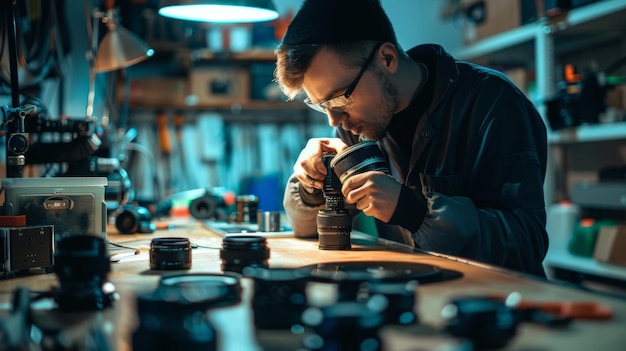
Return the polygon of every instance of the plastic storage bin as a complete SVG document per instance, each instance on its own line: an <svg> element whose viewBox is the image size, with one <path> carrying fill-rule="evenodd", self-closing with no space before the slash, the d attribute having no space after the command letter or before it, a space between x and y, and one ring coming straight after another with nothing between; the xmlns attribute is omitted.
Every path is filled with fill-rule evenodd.
<svg viewBox="0 0 626 351"><path fill-rule="evenodd" d="M5 215L25 215L27 226L48 225L54 225L55 241L66 235L93 235L106 238L106 216L105 187L107 183L107 177L53 177L48 178L8 178L2 179L2 185L5 189Z"/></svg>

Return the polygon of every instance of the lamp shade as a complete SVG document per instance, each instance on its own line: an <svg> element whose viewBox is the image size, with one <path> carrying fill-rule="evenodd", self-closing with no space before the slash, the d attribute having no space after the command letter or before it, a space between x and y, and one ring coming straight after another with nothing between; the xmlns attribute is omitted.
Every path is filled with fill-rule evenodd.
<svg viewBox="0 0 626 351"><path fill-rule="evenodd" d="M133 65L146 59L154 54L154 51L142 40L134 34L121 26L116 26L107 31L100 44L97 50L94 66L96 72L105 72L124 68Z"/></svg>
<svg viewBox="0 0 626 351"><path fill-rule="evenodd" d="M176 19L192 21L219 23L247 23L269 21L279 18L279 14L272 0L182 0L180 1L164 1L163 5L158 11L160 15Z"/></svg>

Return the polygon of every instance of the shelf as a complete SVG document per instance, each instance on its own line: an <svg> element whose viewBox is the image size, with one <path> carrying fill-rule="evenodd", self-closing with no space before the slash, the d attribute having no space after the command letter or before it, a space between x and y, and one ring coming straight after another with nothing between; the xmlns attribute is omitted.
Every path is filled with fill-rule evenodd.
<svg viewBox="0 0 626 351"><path fill-rule="evenodd" d="M603 263L595 260L590 257L575 256L566 251L555 251L549 251L544 260L544 266L548 267L566 269L572 271L620 280L626 281L626 266L621 266Z"/></svg>
<svg viewBox="0 0 626 351"><path fill-rule="evenodd" d="M625 22L623 16L626 11L626 3L622 0L601 0L569 11L563 21L551 24L551 30L555 32L564 32L575 29L589 30L608 29L618 25L624 26Z"/></svg>
<svg viewBox="0 0 626 351"><path fill-rule="evenodd" d="M209 104L204 104L190 105L171 103L148 103L144 104L138 103L131 103L130 108L135 110L139 109L160 110L176 110L191 111L196 110L200 111L205 110L216 110L236 112L244 110L306 110L307 106L301 102L262 101L260 100L256 101L252 100L251 101L241 102L217 102Z"/></svg>
<svg viewBox="0 0 626 351"><path fill-rule="evenodd" d="M622 41L626 30L626 2L622 0L604 0L570 11L563 20L550 25L543 29L555 37L555 54L560 55L583 50L587 50L595 46L618 41Z"/></svg>
<svg viewBox="0 0 626 351"><path fill-rule="evenodd" d="M276 58L273 50L263 49L252 49L242 52L217 52L207 49L198 49L190 52L191 61L212 61L216 60L231 61L243 61L256 62L260 61L275 62Z"/></svg>
<svg viewBox="0 0 626 351"><path fill-rule="evenodd" d="M456 54L458 58L464 60L487 59L493 61L504 61L510 58L517 60L520 53L532 59L532 43L535 38L536 34L544 23L538 21L486 38L466 47Z"/></svg>
<svg viewBox="0 0 626 351"><path fill-rule="evenodd" d="M586 125L563 129L556 131L549 132L548 137L549 144L562 144L586 142L606 141L626 139L626 122L618 122L612 123Z"/></svg>
<svg viewBox="0 0 626 351"><path fill-rule="evenodd" d="M157 54L162 55L176 54L182 57L187 57L193 60L215 60L238 61L275 61L276 57L273 49L263 48L251 48L241 52L225 51L216 51L205 48L190 48L174 43L152 43L151 46Z"/></svg>
<svg viewBox="0 0 626 351"><path fill-rule="evenodd" d="M318 114L308 108L304 103L298 102L282 102L252 101L252 102L241 104L236 103L230 104L224 104L188 106L165 104L161 106L132 104L129 107L133 122L138 123L150 123L154 121L155 116L155 112L163 112L171 118L176 115L182 115L186 123L195 123L195 118L205 112L214 112L219 113L224 121L230 123L243 123L262 124L266 123L275 124L306 124L310 122L312 114Z"/></svg>
<svg viewBox="0 0 626 351"><path fill-rule="evenodd" d="M541 35L551 34L557 37L556 46L557 53L567 52L585 47L591 43L604 42L621 38L626 27L626 1L620 0L602 0L570 11L561 18L549 20L545 18L493 36L479 41L467 47L456 53L456 57L465 60L486 60L494 64L505 62L515 63L534 60L534 41Z"/></svg>
<svg viewBox="0 0 626 351"><path fill-rule="evenodd" d="M614 182L580 182L573 184L571 191L571 201L583 207L594 208L620 210L626 210L626 182L612 181Z"/></svg>

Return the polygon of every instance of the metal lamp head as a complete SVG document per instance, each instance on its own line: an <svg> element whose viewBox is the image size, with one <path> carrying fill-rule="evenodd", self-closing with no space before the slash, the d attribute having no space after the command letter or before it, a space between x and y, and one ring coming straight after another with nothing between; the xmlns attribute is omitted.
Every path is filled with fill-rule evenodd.
<svg viewBox="0 0 626 351"><path fill-rule="evenodd" d="M117 19L116 10L107 11L110 15L103 18L108 29L97 50L94 65L95 72L106 72L124 68L133 65L146 59L154 54L154 50L149 47L144 41L134 34L121 26L117 24Z"/></svg>

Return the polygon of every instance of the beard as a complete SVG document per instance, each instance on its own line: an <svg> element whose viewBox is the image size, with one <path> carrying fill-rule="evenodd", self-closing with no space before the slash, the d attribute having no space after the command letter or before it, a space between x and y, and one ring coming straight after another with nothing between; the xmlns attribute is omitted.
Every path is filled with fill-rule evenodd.
<svg viewBox="0 0 626 351"><path fill-rule="evenodd" d="M369 140L376 141L385 136L389 123L398 106L398 92L396 87L391 82L389 78L385 73L378 69L376 69L376 76L377 76L381 86L382 94L378 105L381 108L375 112L376 116L364 126L362 125L358 126L361 131L359 138L362 141Z"/></svg>

